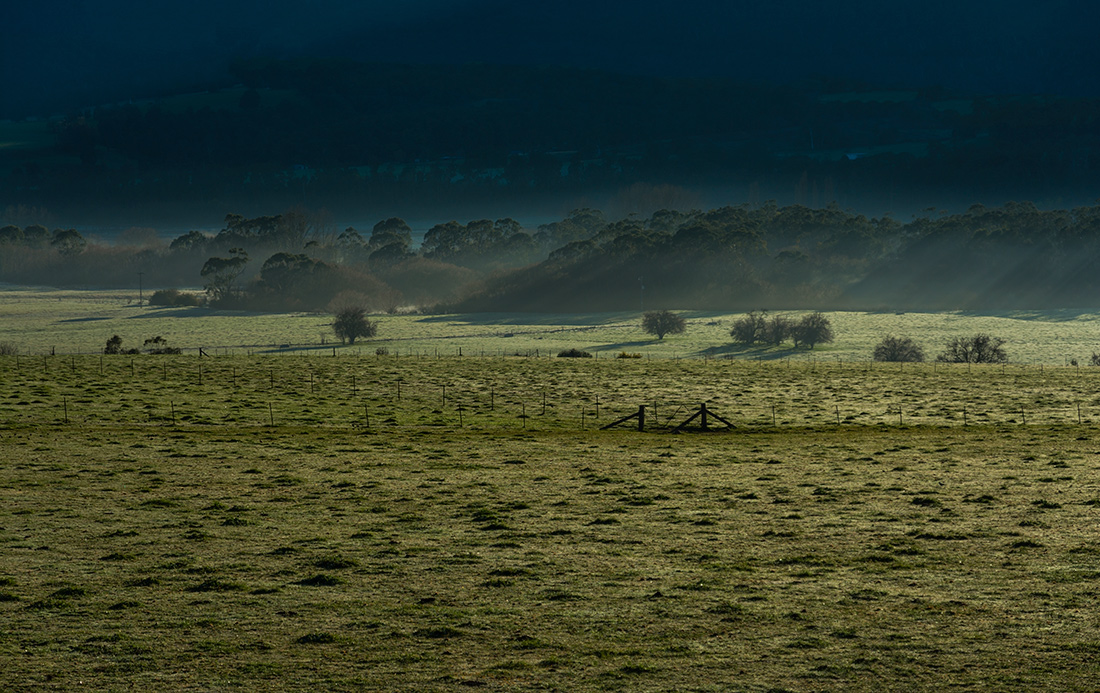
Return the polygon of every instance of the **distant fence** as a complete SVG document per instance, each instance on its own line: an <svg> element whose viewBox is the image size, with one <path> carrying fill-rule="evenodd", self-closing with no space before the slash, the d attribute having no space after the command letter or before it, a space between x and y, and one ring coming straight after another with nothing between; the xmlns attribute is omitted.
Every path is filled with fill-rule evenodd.
<svg viewBox="0 0 1100 693"><path fill-rule="evenodd" d="M862 426L1085 425L1100 422L1100 369L1059 366L900 364L837 362L652 361L500 357L477 359L429 355L351 355L344 351L335 358L315 353L309 358L211 356L0 356L0 425L9 427L33 423L111 423L298 426L411 427L445 426L484 429L598 430L620 419L619 428L644 431L741 430L793 427Z"/></svg>

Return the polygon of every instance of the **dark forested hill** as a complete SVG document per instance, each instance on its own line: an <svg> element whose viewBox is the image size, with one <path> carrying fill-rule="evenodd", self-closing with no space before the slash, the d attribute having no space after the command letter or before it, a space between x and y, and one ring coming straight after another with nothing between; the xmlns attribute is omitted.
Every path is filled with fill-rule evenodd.
<svg viewBox="0 0 1100 693"><path fill-rule="evenodd" d="M489 207L519 216L518 210L538 204L560 213L580 201L604 203L616 214L770 199L818 207L833 202L873 214L1025 199L1068 206L1092 201L1100 188L1100 99L984 97L932 89L887 89L821 79L783 86L747 85L720 79L684 79L626 75L572 68L401 65L313 59L236 62L231 86L143 101L100 105L45 122L0 124L0 209L9 209L5 222L26 224L40 219L14 218L12 210L48 210L71 223L81 217L149 224L170 218L289 207L327 208L339 215L450 214L449 209Z"/></svg>

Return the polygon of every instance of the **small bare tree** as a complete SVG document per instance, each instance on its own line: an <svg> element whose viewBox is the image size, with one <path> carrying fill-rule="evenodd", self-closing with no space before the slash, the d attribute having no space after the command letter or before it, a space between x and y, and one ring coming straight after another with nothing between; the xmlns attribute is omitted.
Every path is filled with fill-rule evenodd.
<svg viewBox="0 0 1100 693"><path fill-rule="evenodd" d="M766 314L750 311L744 317L734 321L730 334L735 343L750 346L758 341L763 341L767 323Z"/></svg>
<svg viewBox="0 0 1100 693"><path fill-rule="evenodd" d="M791 335L796 346L803 345L813 349L816 344L823 343L830 343L834 341L834 334L829 320L821 311L803 316L798 323L793 325Z"/></svg>
<svg viewBox="0 0 1100 693"><path fill-rule="evenodd" d="M793 324L790 318L784 315L773 315L764 325L762 337L762 341L773 346L778 346L792 336Z"/></svg>
<svg viewBox="0 0 1100 693"><path fill-rule="evenodd" d="M883 362L921 362L925 361L925 355L922 347L909 338L900 338L888 335L874 347L873 360Z"/></svg>
<svg viewBox="0 0 1100 693"><path fill-rule="evenodd" d="M1007 356L1003 346L1006 340L981 333L968 337L954 337L947 345L946 349L937 357L937 361L955 363L1003 363L1007 361Z"/></svg>

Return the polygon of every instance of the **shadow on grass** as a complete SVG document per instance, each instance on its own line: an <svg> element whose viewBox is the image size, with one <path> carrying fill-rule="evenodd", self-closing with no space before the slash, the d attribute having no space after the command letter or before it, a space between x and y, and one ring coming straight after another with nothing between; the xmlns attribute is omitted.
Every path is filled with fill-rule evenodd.
<svg viewBox="0 0 1100 693"><path fill-rule="evenodd" d="M636 311L619 311L613 312L579 313L537 313L515 312L445 314L423 317L418 322L434 323L445 322L464 323L474 325L499 325L503 326L524 325L536 325L559 326L566 325L591 326L631 324L640 324L641 313ZM730 312L714 311L675 311L687 320L717 322L719 318L728 317Z"/></svg>
<svg viewBox="0 0 1100 693"><path fill-rule="evenodd" d="M606 313L569 313L565 314L547 313L516 313L477 313L447 314L422 318L417 322L434 323L464 323L474 325L498 325L502 326L533 325L559 326L564 325L603 325L635 321L639 319L638 313L628 312Z"/></svg>
<svg viewBox="0 0 1100 693"><path fill-rule="evenodd" d="M657 340L643 340L641 341L623 342L610 344L594 345L589 349L601 352L608 351L619 351L656 346L661 343Z"/></svg>
<svg viewBox="0 0 1100 693"><path fill-rule="evenodd" d="M692 354L699 357L738 359L745 360L778 361L793 357L805 356L812 353L810 350L793 348L794 347L751 346L732 344L728 344L705 348Z"/></svg>
<svg viewBox="0 0 1100 693"><path fill-rule="evenodd" d="M1027 321L1052 322L1071 322L1086 318L1097 318L1096 310L1076 309L1049 309L1047 310L1021 310L987 311L966 310L957 312L960 316L977 318L988 317Z"/></svg>
<svg viewBox="0 0 1100 693"><path fill-rule="evenodd" d="M203 307L190 306L186 307L151 307L135 315L126 316L126 319L181 318L195 318L225 316L230 317L248 317L282 315L286 314L295 315L299 313L279 313L271 312L222 309Z"/></svg>

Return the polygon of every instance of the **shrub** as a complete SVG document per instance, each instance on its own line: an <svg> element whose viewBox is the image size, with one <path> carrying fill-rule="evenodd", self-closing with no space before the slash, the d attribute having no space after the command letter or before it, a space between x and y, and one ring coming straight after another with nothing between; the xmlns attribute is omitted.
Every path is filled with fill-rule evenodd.
<svg viewBox="0 0 1100 693"><path fill-rule="evenodd" d="M909 338L900 338L888 335L874 347L873 356L874 361L891 362L924 362L925 356L922 347L914 342Z"/></svg>
<svg viewBox="0 0 1100 693"><path fill-rule="evenodd" d="M109 355L115 355L123 353L122 350L122 338L116 334L107 340L104 350L104 354Z"/></svg>
<svg viewBox="0 0 1100 693"><path fill-rule="evenodd" d="M181 354L181 348L167 346L167 342L162 336L156 336L145 340L143 345L149 354Z"/></svg>
<svg viewBox="0 0 1100 693"><path fill-rule="evenodd" d="M18 354L18 350L15 344L11 342L0 342L0 356L12 356Z"/></svg>
<svg viewBox="0 0 1100 693"><path fill-rule="evenodd" d="M199 295L192 293L187 293L174 289L163 289L153 293L148 302L149 306L167 306L171 307L182 306L201 306L202 300Z"/></svg>
<svg viewBox="0 0 1100 693"><path fill-rule="evenodd" d="M627 352L623 351L618 354L615 358L624 359L642 359L642 353L631 352Z"/></svg>
<svg viewBox="0 0 1100 693"><path fill-rule="evenodd" d="M1100 353L1093 352L1090 359L1090 365L1095 366L1100 366Z"/></svg>
<svg viewBox="0 0 1100 693"><path fill-rule="evenodd" d="M944 351L937 357L937 361L955 363L1003 363L1007 361L1007 355L1002 346L1006 340L980 333L969 337L956 337L951 340Z"/></svg>
<svg viewBox="0 0 1100 693"><path fill-rule="evenodd" d="M569 358L592 358L592 353L574 348L570 348L562 351L557 354L558 357Z"/></svg>
<svg viewBox="0 0 1100 693"><path fill-rule="evenodd" d="M656 335L660 340L667 334L679 334L684 332L686 328L686 322L684 318L668 310L646 312L643 316L642 326L644 333Z"/></svg>

